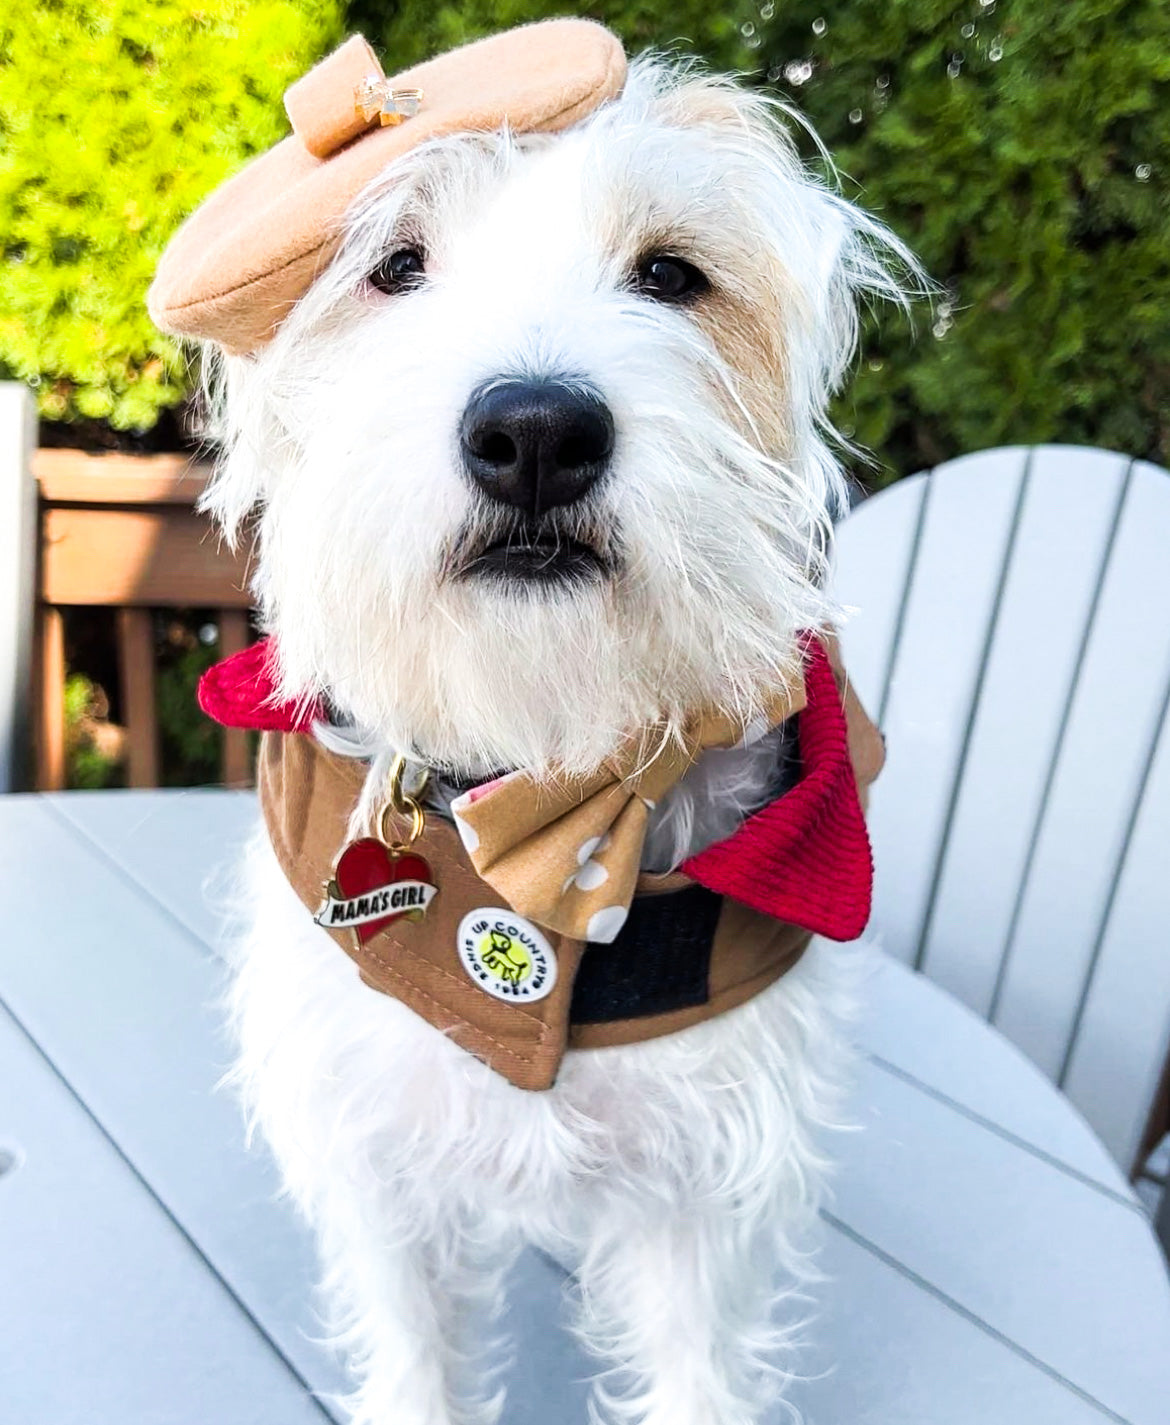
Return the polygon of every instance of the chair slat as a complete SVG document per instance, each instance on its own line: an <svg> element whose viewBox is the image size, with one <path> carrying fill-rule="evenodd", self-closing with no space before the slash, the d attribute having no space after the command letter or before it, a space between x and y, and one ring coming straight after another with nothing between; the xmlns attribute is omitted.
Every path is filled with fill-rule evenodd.
<svg viewBox="0 0 1170 1425"><path fill-rule="evenodd" d="M904 479L877 499L864 502L837 530L837 561L832 593L845 610L842 637L850 679L873 717L880 715L907 585L911 575L919 535L924 496L929 488L928 477L923 474Z"/></svg>
<svg viewBox="0 0 1170 1425"><path fill-rule="evenodd" d="M1147 1118L1170 1047L1170 728L1164 719L1096 963L1085 990L1080 1018L1070 1045L1064 1089L1095 1127L1122 1166L1132 1167L1139 1152Z"/></svg>
<svg viewBox="0 0 1170 1425"><path fill-rule="evenodd" d="M919 550L905 605L883 722L888 744L888 766L873 790L870 816L876 871L873 929L889 952L911 963L916 957L980 671L984 646L1015 521L1028 452L1015 448L981 453L943 466L930 477L932 487L925 507ZM854 659L854 641L847 630L846 657Z"/></svg>
<svg viewBox="0 0 1170 1425"><path fill-rule="evenodd" d="M1170 525L1170 478L1152 466L1140 466L1133 471L1097 607L1011 943L994 1021L1054 1079L1061 1076L1084 985L1092 967L1137 798L1158 730L1170 668L1170 563L1164 554Z"/></svg>
<svg viewBox="0 0 1170 1425"><path fill-rule="evenodd" d="M989 1013L1069 701L1072 694L1130 462L1112 453L1066 447L1043 447L1033 452L1010 566L1006 576L934 898L924 939L922 965L928 974L985 1017ZM949 615L957 622L966 615L957 608Z"/></svg>
<svg viewBox="0 0 1170 1425"><path fill-rule="evenodd" d="M874 789L870 821L877 873L872 931L896 957L914 961L996 1024L1074 1099L1124 1168L1132 1167L1170 1045L1170 735L1166 728L1170 681L1170 561L1170 475L1109 452L1051 446L983 452L887 491L852 514L839 534L838 598L864 610L843 632L844 652L865 695L879 707L886 665L892 660L883 726L889 741L888 767Z"/></svg>

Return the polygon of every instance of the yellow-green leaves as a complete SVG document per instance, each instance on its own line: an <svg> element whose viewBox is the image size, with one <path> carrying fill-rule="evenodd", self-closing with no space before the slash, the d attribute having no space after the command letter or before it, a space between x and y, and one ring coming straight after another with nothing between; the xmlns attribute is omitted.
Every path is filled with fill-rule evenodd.
<svg viewBox="0 0 1170 1425"><path fill-rule="evenodd" d="M275 142L284 132L283 89L342 35L341 6L299 0L22 0L0 18L0 372L35 383L43 416L56 420L97 418L121 429L145 429L188 391L184 358L175 344L152 328L143 300L160 252L183 217L245 158Z"/></svg>

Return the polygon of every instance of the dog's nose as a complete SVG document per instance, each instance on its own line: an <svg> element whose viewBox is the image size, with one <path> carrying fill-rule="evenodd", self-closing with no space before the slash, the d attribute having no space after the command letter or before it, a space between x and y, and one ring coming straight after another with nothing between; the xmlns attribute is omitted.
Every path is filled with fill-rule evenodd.
<svg viewBox="0 0 1170 1425"><path fill-rule="evenodd" d="M519 507L534 518L553 507L570 504L582 497L605 471L613 447L614 431L612 415L601 397L583 387L557 381L528 382L512 381L489 384L473 395L463 415L461 426L462 457L468 474L489 498Z"/></svg>

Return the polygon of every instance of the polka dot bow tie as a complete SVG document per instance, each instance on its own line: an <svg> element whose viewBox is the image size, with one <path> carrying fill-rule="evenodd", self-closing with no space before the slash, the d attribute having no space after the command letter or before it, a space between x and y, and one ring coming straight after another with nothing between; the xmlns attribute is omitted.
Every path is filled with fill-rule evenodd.
<svg viewBox="0 0 1170 1425"><path fill-rule="evenodd" d="M723 715L698 717L673 739L660 728L634 742L591 775L549 783L520 770L464 792L451 805L456 827L475 870L516 911L545 927L575 939L611 943L624 925L636 888L647 825L655 805L707 749L750 743L805 706L804 689L797 688L776 694L750 728Z"/></svg>

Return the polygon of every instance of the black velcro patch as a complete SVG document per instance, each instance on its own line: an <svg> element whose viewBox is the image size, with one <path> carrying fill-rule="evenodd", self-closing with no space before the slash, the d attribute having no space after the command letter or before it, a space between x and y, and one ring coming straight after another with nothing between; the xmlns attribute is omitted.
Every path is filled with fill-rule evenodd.
<svg viewBox="0 0 1170 1425"><path fill-rule="evenodd" d="M589 943L580 963L571 999L570 1022L577 1024L590 1024L659 1014L708 1002L709 969L714 935L722 907L722 896L697 884L676 892L634 897L629 916L612 944Z"/></svg>

